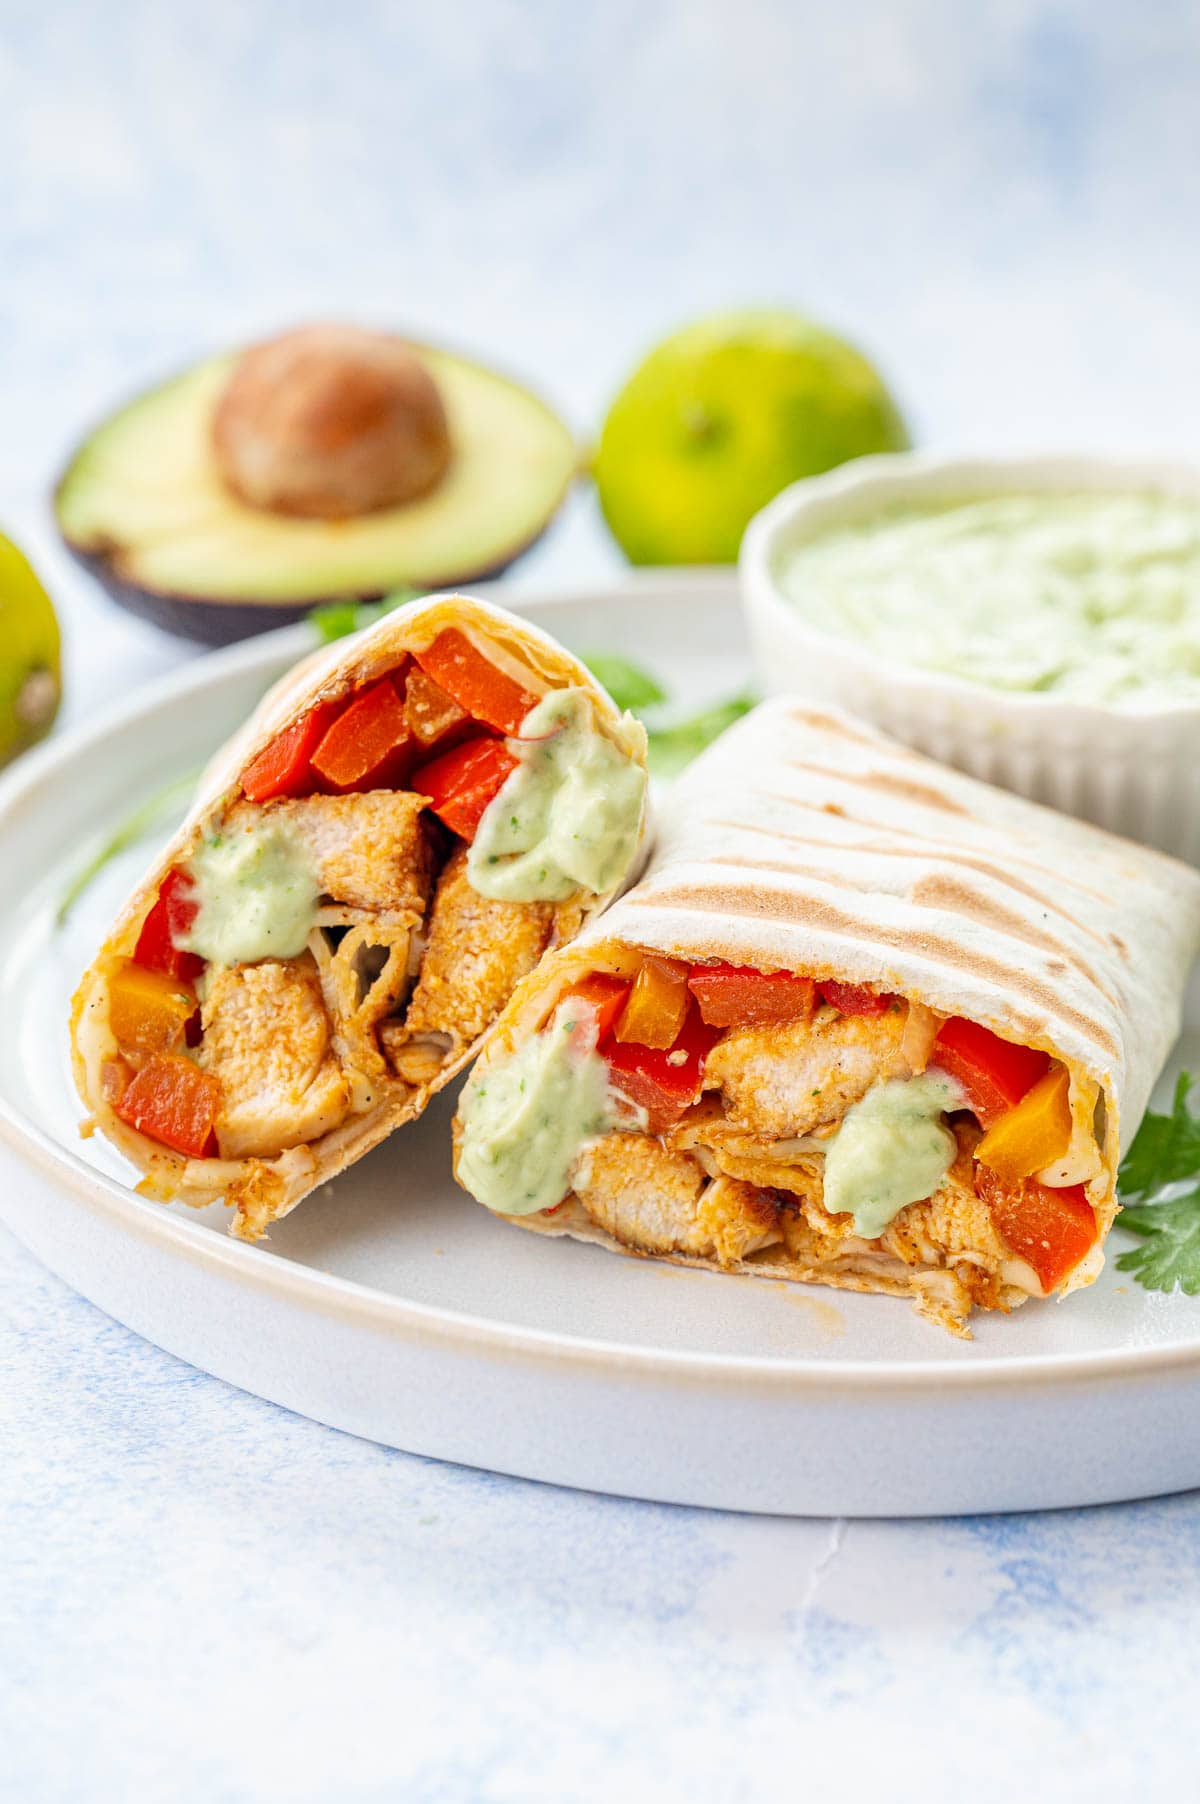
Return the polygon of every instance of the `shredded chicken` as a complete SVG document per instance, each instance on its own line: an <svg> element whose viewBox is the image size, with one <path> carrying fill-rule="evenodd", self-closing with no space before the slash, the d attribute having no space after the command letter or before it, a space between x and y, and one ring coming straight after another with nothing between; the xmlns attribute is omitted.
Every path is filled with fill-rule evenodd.
<svg viewBox="0 0 1200 1804"><path fill-rule="evenodd" d="M758 1138L772 1140L798 1137L825 1123L837 1120L878 1081L911 1075L902 1047L906 1018L906 1005L898 1004L881 1015L851 1015L822 1010L810 1020L779 1027L736 1029L728 1033L707 1057L704 1083L721 1091L731 1123Z"/></svg>
<svg viewBox="0 0 1200 1804"><path fill-rule="evenodd" d="M480 895L468 881L466 848L460 846L451 856L440 876L429 916L428 935L418 978L403 1023L385 1023L379 1033L392 1069L409 1081L425 1081L412 1075L415 1061L424 1070L436 1054L439 1064L457 1055L489 1028L519 980L534 968L551 938L555 912L551 904L498 902Z"/></svg>
<svg viewBox="0 0 1200 1804"><path fill-rule="evenodd" d="M197 1055L198 1063L219 1079L224 1097L215 1128L223 1159L272 1155L330 1132L342 1121L350 1105L350 1088L330 1048L330 1028L315 962L307 953L295 959L229 967L211 966L202 1007L203 1036Z"/></svg>
<svg viewBox="0 0 1200 1804"><path fill-rule="evenodd" d="M374 1079L389 1073L377 1040L376 1029L400 1006L412 983L416 934L421 920L414 914L395 923L350 926L333 942L329 934L319 926L310 937L309 945L317 964L326 1003L334 1025L333 1044L342 1065Z"/></svg>

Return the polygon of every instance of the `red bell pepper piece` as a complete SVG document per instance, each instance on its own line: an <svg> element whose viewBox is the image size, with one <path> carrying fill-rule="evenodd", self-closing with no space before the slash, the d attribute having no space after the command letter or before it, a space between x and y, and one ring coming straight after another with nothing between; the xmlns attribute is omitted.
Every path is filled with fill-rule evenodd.
<svg viewBox="0 0 1200 1804"><path fill-rule="evenodd" d="M518 762L502 741L491 737L476 737L415 770L409 780L412 792L428 797L430 807L449 829L469 843L473 840L483 813Z"/></svg>
<svg viewBox="0 0 1200 1804"><path fill-rule="evenodd" d="M451 628L443 631L426 650L415 654L417 663L461 707L477 721L505 734L517 734L523 720L540 699L486 658L462 632Z"/></svg>
<svg viewBox="0 0 1200 1804"><path fill-rule="evenodd" d="M976 1165L976 1187L991 1216L996 1229L1012 1251L1032 1266L1046 1294L1055 1288L1085 1257L1098 1238L1097 1223L1083 1185L1055 1189L1030 1178L1013 1183L1002 1180L986 1166Z"/></svg>
<svg viewBox="0 0 1200 1804"><path fill-rule="evenodd" d="M412 738L400 693L389 676L359 692L328 727L311 755L311 771L324 787L339 793L394 786L401 776L408 757Z"/></svg>
<svg viewBox="0 0 1200 1804"><path fill-rule="evenodd" d="M693 1002L674 1046L665 1050L648 1048L634 1042L622 1042L608 1034L599 1050L608 1063L613 1083L625 1096L647 1110L649 1131L659 1134L672 1125L701 1095L705 1058L722 1031L704 1023L698 1006Z"/></svg>
<svg viewBox="0 0 1200 1804"><path fill-rule="evenodd" d="M201 1158L216 1156L218 1149L214 1128L223 1098L219 1081L179 1054L166 1054L154 1057L135 1074L114 1106L118 1116L138 1131L188 1157Z"/></svg>
<svg viewBox="0 0 1200 1804"><path fill-rule="evenodd" d="M604 1041L611 1032L627 1000L631 986L629 981L607 973L593 972L565 992L560 1000L564 1003L576 998L587 1004L594 1014L596 1022L596 1042Z"/></svg>
<svg viewBox="0 0 1200 1804"><path fill-rule="evenodd" d="M314 707L278 735L243 771L240 784L247 797L257 804L279 796L296 797L311 793L314 786L311 768L312 755L340 709L338 703L323 703Z"/></svg>
<svg viewBox="0 0 1200 1804"><path fill-rule="evenodd" d="M814 1010L815 986L812 978L789 971L761 972L753 968L722 964L692 966L687 983L698 1003L704 1023L714 1027L732 1027L780 1024L808 1019Z"/></svg>
<svg viewBox="0 0 1200 1804"><path fill-rule="evenodd" d="M824 980L818 987L822 1000L844 1014L859 1015L876 1015L885 1012L896 999L893 993L875 991L863 986Z"/></svg>
<svg viewBox="0 0 1200 1804"><path fill-rule="evenodd" d="M939 1029L929 1061L945 1070L962 1084L972 1109L985 1128L1023 1098L1049 1067L1049 1054L1009 1042L982 1026L959 1016L949 1018Z"/></svg>
<svg viewBox="0 0 1200 1804"><path fill-rule="evenodd" d="M193 895L193 886L183 870L174 867L163 881L157 898L143 922L133 955L135 963L188 982L194 981L206 967L204 959L192 952L180 948L176 942L188 933L195 921L199 906Z"/></svg>

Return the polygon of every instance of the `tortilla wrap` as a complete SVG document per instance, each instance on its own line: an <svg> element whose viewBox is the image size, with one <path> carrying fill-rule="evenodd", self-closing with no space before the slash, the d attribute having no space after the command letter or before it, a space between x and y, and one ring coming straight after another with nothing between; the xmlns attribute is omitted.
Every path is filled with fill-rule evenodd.
<svg viewBox="0 0 1200 1804"><path fill-rule="evenodd" d="M82 1131L98 1129L146 1174L139 1188L145 1195L202 1206L222 1199L235 1207L234 1233L255 1239L313 1189L346 1168L403 1123L413 1119L474 1055L481 1032L453 1044L437 1066L427 1057L401 1081L382 1055L378 1033L357 1030L353 1048L337 1008L347 978L328 942L347 931L368 942L373 920L388 918L392 949L410 947L409 982L421 985L429 923L447 867L436 868L450 838L412 803L410 830L425 845L438 841L425 899L397 896L395 910L326 907L302 957L310 991L323 999L333 1032L321 1071L334 1059L330 1093L350 1102L327 1128L315 1108L317 1131L266 1156L185 1157L134 1128L116 1112L105 1084L119 1051L108 1021L109 987L115 971L126 968L165 878L241 811L255 808L243 795L240 776L275 739L319 704L336 702L393 671L408 655L425 651L445 628L457 628L494 664L535 693L573 689L586 693L592 728L644 772L646 741L642 726L618 709L582 663L534 624L488 604L459 595L441 595L403 606L354 636L322 648L284 676L207 767L187 819L132 893L79 986L71 1013L72 1056L77 1086L90 1114ZM560 903L495 905L488 919L519 924L528 905L549 921L544 943L561 944L607 902L636 865L637 853L603 895L581 890ZM393 806L397 791L376 789L346 796L311 798L316 805L336 801L345 831L366 823L368 809ZM274 1039L285 1043L294 1026L287 999L263 993L264 1006L277 1012ZM530 963L543 948L519 947L520 933L503 934ZM469 946L459 967L470 974L478 966L478 946ZM210 964L198 986L209 990L225 974ZM644 796L636 835L639 850L645 834ZM456 979L453 968L442 986L452 992Z"/></svg>
<svg viewBox="0 0 1200 1804"><path fill-rule="evenodd" d="M802 1126L791 1179L764 1184L763 1153L779 1157L778 1122L772 1147L735 1142L726 1122L702 1130L709 1188L686 1200L664 1227L667 1178L683 1192L683 1167L642 1146L643 1165L623 1168L609 1207L584 1206L578 1172L594 1178L596 1154L582 1148L560 1206L510 1217L521 1226L702 1266L910 1296L923 1311L960 1333L973 1302L1004 1309L1051 1289L1064 1294L1095 1278L1116 1209L1116 1170L1179 1029L1182 988L1200 942L1200 874L1183 864L935 764L850 718L783 697L762 704L696 761L661 807L657 847L642 878L570 947L552 955L516 990L464 1092L455 1126L456 1173L461 1173L464 1125L474 1091L550 1019L560 998L593 971L630 976L643 955L809 975L817 985L813 1027L797 1028L789 1045L811 1048L815 1032L851 1033L821 1002L823 979L892 996L906 1012L891 1032L892 1077L923 1070L942 1017L961 1018L1064 1064L1068 1073L1072 1147L1054 1182L1079 1181L1095 1219L1095 1244L1069 1272L1045 1286L974 1204L970 1154L980 1132L958 1136L956 1246L937 1239L926 1202L898 1214L881 1239L866 1240L821 1208L822 1144L841 1118ZM665 1138L681 1157L691 1117L768 1108L746 1084L729 1099L735 1062L707 1052L704 1097ZM700 1225L718 1177L741 1182L750 1225L711 1234ZM768 1059L757 1066L763 1097L782 1076ZM714 1063L726 1073L715 1095L708 1087Z"/></svg>

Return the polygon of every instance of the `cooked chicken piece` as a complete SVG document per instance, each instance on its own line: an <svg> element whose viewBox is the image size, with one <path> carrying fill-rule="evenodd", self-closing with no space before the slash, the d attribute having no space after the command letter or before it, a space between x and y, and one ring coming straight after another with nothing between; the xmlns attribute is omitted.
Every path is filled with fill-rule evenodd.
<svg viewBox="0 0 1200 1804"><path fill-rule="evenodd" d="M439 1064L455 1057L490 1026L520 980L535 967L551 936L555 911L550 904L497 902L481 896L468 880L466 849L460 846L450 857L441 874L430 911L427 941L417 982L402 1027L385 1024L380 1034L390 1062L399 1075L412 1082L412 1059L429 1062L431 1047L440 1054Z"/></svg>
<svg viewBox="0 0 1200 1804"><path fill-rule="evenodd" d="M707 1181L697 1164L685 1155L671 1153L655 1138L646 1135L612 1133L586 1144L579 1155L572 1176L573 1191L590 1217L617 1240L646 1252L684 1251L697 1254L711 1252L711 1236L699 1228L698 1201Z"/></svg>
<svg viewBox="0 0 1200 1804"><path fill-rule="evenodd" d="M331 1131L347 1115L350 1090L330 1049L330 1028L314 959L306 953L295 959L228 967L210 966L202 1013L203 1038L197 1054L199 1064L219 1079L224 1096L216 1128L221 1157L271 1156Z"/></svg>
<svg viewBox="0 0 1200 1804"><path fill-rule="evenodd" d="M647 1253L681 1253L718 1258L722 1264L734 1265L749 1252L777 1238L775 1205L760 1193L724 1178L712 1183L689 1156L670 1152L658 1139L640 1134L609 1134L589 1144L581 1152L573 1174L573 1191L590 1218L621 1243Z"/></svg>
<svg viewBox="0 0 1200 1804"><path fill-rule="evenodd" d="M709 1184L700 1201L698 1220L701 1231L711 1236L712 1251L723 1266L735 1266L749 1254L780 1241L779 1207L770 1192L724 1175Z"/></svg>
<svg viewBox="0 0 1200 1804"><path fill-rule="evenodd" d="M664 1143L675 1151L690 1151L710 1176L726 1175L768 1189L774 1188L806 1194L812 1184L814 1172L821 1172L824 1147L832 1129L822 1129L820 1134L777 1140L757 1138L727 1120L719 1097L709 1094L663 1134Z"/></svg>
<svg viewBox="0 0 1200 1804"><path fill-rule="evenodd" d="M907 1008L900 1002L883 1014L868 1016L820 1011L812 1020L778 1027L733 1029L717 1044L705 1062L705 1085L721 1089L731 1124L761 1139L797 1138L822 1124L837 1120L878 1081L911 1075L902 1047Z"/></svg>
<svg viewBox="0 0 1200 1804"><path fill-rule="evenodd" d="M430 831L423 817L423 798L404 791L376 790L358 794L281 799L260 806L243 801L231 811L227 831L276 819L296 833L312 857L323 893L351 908L372 911L424 909L432 880L433 854Z"/></svg>

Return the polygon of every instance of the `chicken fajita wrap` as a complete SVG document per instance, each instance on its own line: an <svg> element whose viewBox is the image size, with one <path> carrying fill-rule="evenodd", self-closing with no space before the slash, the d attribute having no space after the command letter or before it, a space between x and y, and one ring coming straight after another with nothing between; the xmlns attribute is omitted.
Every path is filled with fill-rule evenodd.
<svg viewBox="0 0 1200 1804"><path fill-rule="evenodd" d="M223 1199L235 1207L234 1232L255 1239L310 1191L415 1115L469 1058L512 992L548 948L564 945L629 876L645 829L645 731L617 708L580 662L528 621L457 595L412 604L317 654L282 680L208 769L188 820L125 907L75 995L71 1028L76 1079L90 1118L144 1173L144 1193L200 1205Z"/></svg>
<svg viewBox="0 0 1200 1804"><path fill-rule="evenodd" d="M465 1086L455 1125L456 1178L485 1206L529 1228L692 1264L910 1297L924 1315L963 1335L972 1306L1000 1311L1092 1281L1116 1210L1116 1167L1178 1030L1182 986L1200 940L1200 874L1181 864L936 765L851 720L782 697L760 707L694 763L665 804L658 847L641 882L520 985Z"/></svg>

